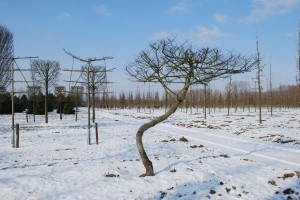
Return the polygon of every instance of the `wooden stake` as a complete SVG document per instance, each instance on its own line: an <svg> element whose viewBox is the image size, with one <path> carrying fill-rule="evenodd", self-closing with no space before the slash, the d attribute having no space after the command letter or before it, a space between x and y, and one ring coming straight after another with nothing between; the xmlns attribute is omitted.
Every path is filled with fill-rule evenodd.
<svg viewBox="0 0 300 200"><path fill-rule="evenodd" d="M99 124L95 123L95 127L96 141L97 146L98 144L98 125Z"/></svg>
<svg viewBox="0 0 300 200"><path fill-rule="evenodd" d="M19 148L19 125L17 122L16 127L16 148Z"/></svg>

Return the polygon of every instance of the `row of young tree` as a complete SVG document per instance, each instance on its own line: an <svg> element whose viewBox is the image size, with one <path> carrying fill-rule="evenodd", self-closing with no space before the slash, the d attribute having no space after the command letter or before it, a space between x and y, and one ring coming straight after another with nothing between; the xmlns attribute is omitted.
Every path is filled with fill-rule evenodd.
<svg viewBox="0 0 300 200"><path fill-rule="evenodd" d="M244 110L258 107L258 93L252 90L249 83L242 81L236 81L234 82L229 82L224 90L211 89L210 87L204 87L201 89L193 89L189 90L184 101L179 107L183 108L187 110L197 109L205 107L213 109L231 108L238 109L242 109ZM98 97L95 100L96 107L113 109L120 108L137 109L138 112L144 111L151 112L155 110L170 107L174 102L172 97L157 91L154 92L150 91L137 91L133 92L105 95ZM298 99L298 89L297 85L284 85L272 90L262 92L262 107L269 108L296 108L300 106Z"/></svg>
<svg viewBox="0 0 300 200"><path fill-rule="evenodd" d="M258 95L256 91L251 90L249 83L242 81L236 81L231 83L229 82L223 91L208 87L192 89L188 92L184 101L180 106L180 108L185 109L186 112L198 111L198 109L206 107L215 112L218 109L224 109L233 108L236 112L238 109L249 110L258 106ZM119 94L109 94L93 97L91 106L97 108L120 109L137 109L138 112L153 112L157 109L169 108L174 103L171 97L157 91L155 92L148 91L144 92L138 91L126 93L122 92ZM48 111L52 112L56 109L57 113L68 114L74 114L76 107L87 106L83 93L83 87L77 88L72 88L73 93L66 95L65 87L61 86L56 86L54 94L50 93L48 96ZM273 108L296 108L300 106L298 99L298 87L295 85L284 85L270 91L262 92L262 106L270 110ZM15 107L15 112L22 112L27 111L28 114L44 115L45 111L45 95L40 92L35 95L23 95L20 97L14 96ZM0 93L0 114L11 114L11 95L8 93Z"/></svg>

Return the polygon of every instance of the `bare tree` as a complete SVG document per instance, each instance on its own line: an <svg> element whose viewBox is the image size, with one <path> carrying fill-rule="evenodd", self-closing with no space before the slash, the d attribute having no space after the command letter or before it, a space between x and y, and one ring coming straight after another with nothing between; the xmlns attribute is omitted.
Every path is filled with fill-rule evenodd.
<svg viewBox="0 0 300 200"><path fill-rule="evenodd" d="M73 97L74 99L75 97L75 121L77 121L78 117L78 109L79 103L81 106L82 102L82 95L84 91L84 87L82 86L71 86L71 94Z"/></svg>
<svg viewBox="0 0 300 200"><path fill-rule="evenodd" d="M53 85L55 84L60 73L60 66L59 62L55 61L44 60L38 59L40 60L34 60L32 64L33 64L33 73L37 74L36 75L36 81L44 86L45 90L45 123L48 123L48 100L49 86Z"/></svg>
<svg viewBox="0 0 300 200"><path fill-rule="evenodd" d="M226 95L227 109L227 113L228 117L230 113L231 102L231 98L232 86L231 87L232 83L231 85L232 81L231 83L232 80L230 76L228 84L226 86Z"/></svg>
<svg viewBox="0 0 300 200"><path fill-rule="evenodd" d="M59 108L60 116L60 120L62 120L62 112L63 108L62 106L64 99L65 101L66 90L65 86L57 86L56 85L55 90L54 92L59 102Z"/></svg>
<svg viewBox="0 0 300 200"><path fill-rule="evenodd" d="M0 86L1 88L5 88L9 85L9 81L11 78L11 73L10 68L12 64L13 60L14 52L13 38L13 34L5 27L0 25Z"/></svg>
<svg viewBox="0 0 300 200"><path fill-rule="evenodd" d="M105 90L107 83L106 77L107 69L106 71L105 67L99 66L92 66L91 64L89 71L89 88L91 89L92 97L92 118L93 124L95 121L95 103L96 99L95 98L97 93L104 93L108 91L105 91ZM86 84L88 84L87 81L88 78L87 77L88 75L87 70L88 72L87 67L82 67L83 77L83 78L86 82Z"/></svg>
<svg viewBox="0 0 300 200"><path fill-rule="evenodd" d="M259 46L258 35L257 37L256 45L257 53L257 74L258 90L258 99L259 115L259 122L261 125L262 121L262 94L261 77L262 68L261 65L261 59L260 55Z"/></svg>
<svg viewBox="0 0 300 200"><path fill-rule="evenodd" d="M184 101L187 93L191 85L200 84L206 85L211 81L220 77L225 77L229 75L248 71L253 67L256 62L254 58L244 56L228 51L222 51L221 49L213 48L194 48L191 43L185 42L179 45L174 37L170 39L166 39L151 43L148 48L140 52L133 62L128 64L126 67L127 74L136 81L145 82L156 82L160 83L167 93L173 96L175 101L173 103L166 113L142 125L138 130L136 134L136 140L137 148L147 173L140 176L153 176L154 174L153 166L145 151L142 140L143 135L145 131L163 121L175 112L180 104ZM175 84L176 88L170 87Z"/></svg>
<svg viewBox="0 0 300 200"><path fill-rule="evenodd" d="M270 87L269 85L270 89L269 87L270 95L270 108L271 118L273 115L273 95L272 80L272 66L270 62L270 75L269 73L270 77L270 82L269 80Z"/></svg>
<svg viewBox="0 0 300 200"><path fill-rule="evenodd" d="M41 88L40 86L35 86L36 85L32 86L27 86L27 93L32 102L32 111L34 122L35 122L36 104L37 95L40 93L42 93Z"/></svg>

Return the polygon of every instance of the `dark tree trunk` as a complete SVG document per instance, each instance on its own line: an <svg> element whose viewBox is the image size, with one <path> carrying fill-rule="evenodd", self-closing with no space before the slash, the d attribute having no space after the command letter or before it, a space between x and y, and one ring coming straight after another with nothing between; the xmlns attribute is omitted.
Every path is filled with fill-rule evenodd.
<svg viewBox="0 0 300 200"><path fill-rule="evenodd" d="M62 100L60 100L60 120L62 120Z"/></svg>
<svg viewBox="0 0 300 200"><path fill-rule="evenodd" d="M185 88L178 97L176 103L174 103L170 109L164 114L159 117L156 118L147 123L143 124L138 130L136 136L136 142L137 148L144 166L146 170L146 173L141 175L141 177L148 176L154 176L154 172L152 163L148 157L145 151L143 144L142 139L144 132L167 119L170 116L177 110L178 106L182 103L185 98L188 88Z"/></svg>

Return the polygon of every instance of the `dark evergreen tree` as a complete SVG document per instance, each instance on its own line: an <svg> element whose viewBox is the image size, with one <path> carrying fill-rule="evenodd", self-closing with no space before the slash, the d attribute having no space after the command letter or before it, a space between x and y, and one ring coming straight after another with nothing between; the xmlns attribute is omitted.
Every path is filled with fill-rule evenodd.
<svg viewBox="0 0 300 200"><path fill-rule="evenodd" d="M21 102L20 98L19 98L15 96L14 97L14 111L15 113L19 113L23 111L22 109Z"/></svg>
<svg viewBox="0 0 300 200"><path fill-rule="evenodd" d="M8 93L0 93L0 114L11 114L12 108L11 95ZM14 111L15 113L19 113L24 111L26 107L26 103L23 105L22 99L18 97L14 96Z"/></svg>
<svg viewBox="0 0 300 200"><path fill-rule="evenodd" d="M22 95L20 99L21 109L23 111L25 111L28 107L28 99L26 95Z"/></svg>
<svg viewBox="0 0 300 200"><path fill-rule="evenodd" d="M55 98L54 94L50 93L48 96L48 112L53 112L56 104L56 96Z"/></svg>
<svg viewBox="0 0 300 200"><path fill-rule="evenodd" d="M0 93L0 114L11 114L11 95L8 93Z"/></svg>
<svg viewBox="0 0 300 200"><path fill-rule="evenodd" d="M69 95L69 97L68 95L63 105L63 111L61 111L65 114L75 114L75 98L73 98L73 97Z"/></svg>
<svg viewBox="0 0 300 200"><path fill-rule="evenodd" d="M28 113L31 114L33 114L33 108L34 110L36 115L44 115L45 113L45 96L41 93L37 94L39 95L33 95L29 97ZM48 111L51 112L54 110L55 106L55 96L53 94L49 94L48 99ZM33 106L33 100L34 102L34 109Z"/></svg>

